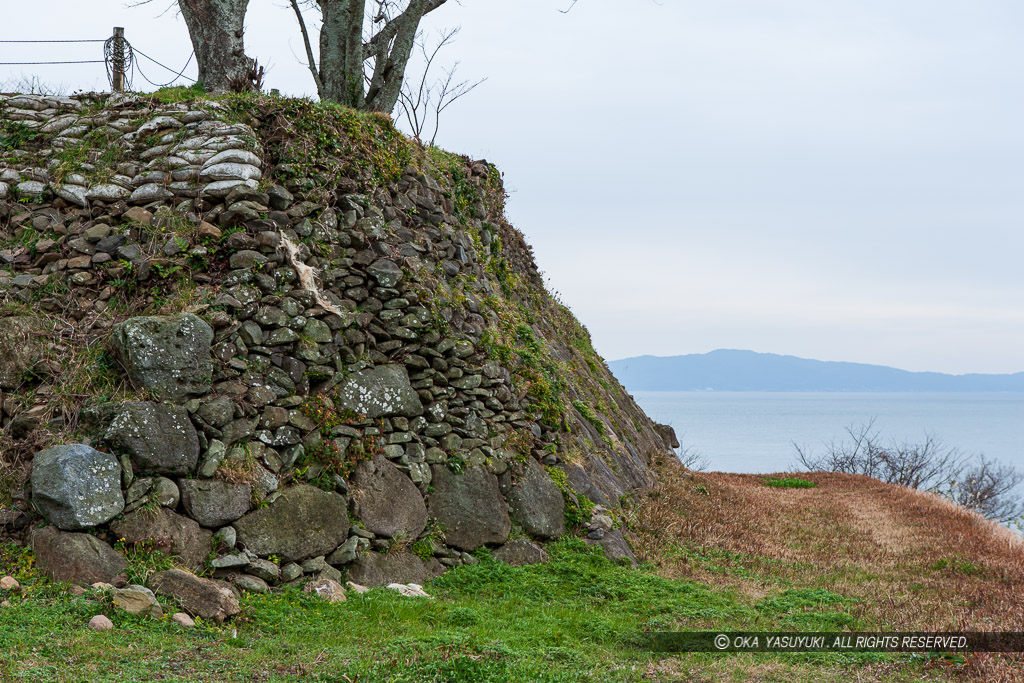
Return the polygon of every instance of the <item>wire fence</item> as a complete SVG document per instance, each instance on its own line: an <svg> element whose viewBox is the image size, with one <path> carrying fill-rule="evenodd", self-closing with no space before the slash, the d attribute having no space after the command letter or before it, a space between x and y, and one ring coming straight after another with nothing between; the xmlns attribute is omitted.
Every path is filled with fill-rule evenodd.
<svg viewBox="0 0 1024 683"><path fill-rule="evenodd" d="M132 45L124 36L123 28L115 27L113 35L105 39L18 40L0 40L0 45L9 44L102 44L102 59L23 61L0 61L0 66L38 66L92 64L104 64L108 82L113 92L133 91L136 72L149 85L160 88L172 85L180 80L197 81L185 73L195 56L193 51L180 70L171 68L151 57ZM172 79L165 83L158 82L145 73L138 58L141 58L174 75Z"/></svg>

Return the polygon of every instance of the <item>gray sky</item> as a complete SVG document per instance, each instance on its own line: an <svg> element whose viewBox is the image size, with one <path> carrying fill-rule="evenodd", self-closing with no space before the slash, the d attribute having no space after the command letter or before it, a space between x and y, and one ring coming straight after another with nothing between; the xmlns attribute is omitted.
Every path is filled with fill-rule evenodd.
<svg viewBox="0 0 1024 683"><path fill-rule="evenodd" d="M588 327L604 357L697 353L723 347L950 372L1012 372L1024 370L1024 192L1024 42L1024 6L1017 0L662 0L581 0L569 14L558 13L569 0L465 0L434 12L427 28L462 24L462 33L443 58L461 61L460 75L489 80L446 112L438 140L442 147L497 163L511 192L508 215L531 242L550 285ZM104 38L118 24L137 48L177 70L192 50L183 23L163 1L128 9L121 0L24 2L4 0L2 39ZM246 51L270 67L267 84L291 95L314 92L294 18L284 2L250 1ZM102 64L77 67L0 67L0 82L35 72L44 82L89 90L107 88ZM98 45L36 46L0 44L0 62L96 58ZM158 82L173 76L143 61L146 74Z"/></svg>

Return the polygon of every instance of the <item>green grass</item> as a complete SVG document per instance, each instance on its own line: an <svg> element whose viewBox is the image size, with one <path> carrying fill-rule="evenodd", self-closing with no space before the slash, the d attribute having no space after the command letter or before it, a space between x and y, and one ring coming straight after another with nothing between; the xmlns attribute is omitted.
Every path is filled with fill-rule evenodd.
<svg viewBox="0 0 1024 683"><path fill-rule="evenodd" d="M769 477L762 482L766 486L778 488L813 488L818 486L813 482L798 478L779 478Z"/></svg>
<svg viewBox="0 0 1024 683"><path fill-rule="evenodd" d="M0 620L0 680L63 681L233 680L390 681L641 681L662 667L696 667L732 679L751 666L787 672L781 680L839 680L858 667L890 659L877 655L661 655L643 649L644 631L721 629L742 630L864 628L841 609L851 600L822 589L788 589L754 601L731 590L690 581L662 579L643 567L637 570L614 564L578 539L567 539L549 546L550 563L515 568L494 561L485 550L478 565L460 567L426 584L433 600L409 599L384 589L350 597L346 603L327 604L295 589L243 598L243 615L223 627L206 624L185 631L169 621L132 617L115 610L98 598L74 598L65 587L34 578L30 558L12 546L0 546L0 573L11 572L23 578L24 593L11 596ZM85 627L90 617L105 612L115 623L114 631L96 634Z"/></svg>

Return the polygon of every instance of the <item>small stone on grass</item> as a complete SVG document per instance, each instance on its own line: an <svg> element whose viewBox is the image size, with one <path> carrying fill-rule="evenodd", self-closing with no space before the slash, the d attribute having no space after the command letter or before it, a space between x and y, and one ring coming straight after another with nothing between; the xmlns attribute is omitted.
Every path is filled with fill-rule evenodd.
<svg viewBox="0 0 1024 683"><path fill-rule="evenodd" d="M183 612L177 612L171 616L171 620L186 628L193 628L195 624L194 620L187 614Z"/></svg>
<svg viewBox="0 0 1024 683"><path fill-rule="evenodd" d="M394 590L407 597L420 597L431 598L431 596L425 592L419 584L411 583L407 584L391 583L386 586L387 589Z"/></svg>
<svg viewBox="0 0 1024 683"><path fill-rule="evenodd" d="M98 631L105 631L113 629L114 626L110 619L103 615L96 615L88 623L89 628Z"/></svg>

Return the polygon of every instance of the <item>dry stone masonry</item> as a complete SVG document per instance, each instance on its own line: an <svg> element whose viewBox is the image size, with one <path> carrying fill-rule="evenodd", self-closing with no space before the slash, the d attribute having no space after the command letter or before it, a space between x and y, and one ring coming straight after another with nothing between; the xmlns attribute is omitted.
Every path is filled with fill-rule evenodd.
<svg viewBox="0 0 1024 683"><path fill-rule="evenodd" d="M346 579L369 586L420 584L450 567L478 561L471 553L486 547L511 564L545 561L544 541L579 532L617 557L632 558L613 512L653 481L647 467L652 452L669 446L595 355L584 328L543 289L528 246L503 217L501 182L487 162L409 152L394 174L382 178L372 170L402 150L368 147L356 128L336 126L330 144L313 150L299 137L309 126L270 97L247 109L217 101L170 104L133 96L52 97L0 95L0 395L3 459L11 472L32 473L0 494L0 534L28 536L44 570L59 581L123 583L124 562L114 544L148 544L178 558L181 568L156 574L148 587L157 594L176 596L191 614L220 621L239 611L233 589L258 591L314 579L317 592L335 595ZM115 598L143 614L160 608L146 587L130 587Z"/></svg>

